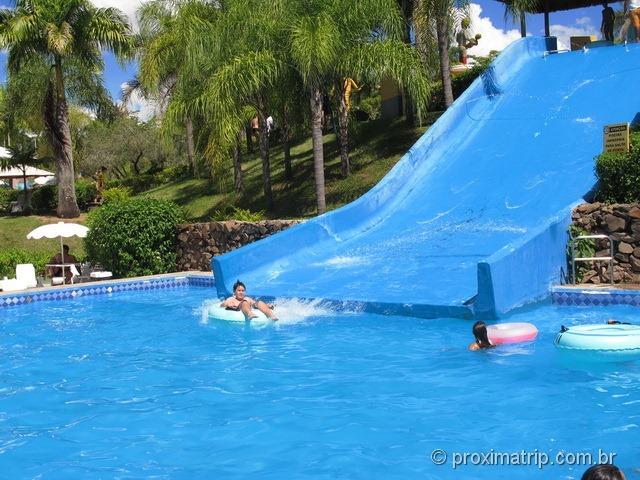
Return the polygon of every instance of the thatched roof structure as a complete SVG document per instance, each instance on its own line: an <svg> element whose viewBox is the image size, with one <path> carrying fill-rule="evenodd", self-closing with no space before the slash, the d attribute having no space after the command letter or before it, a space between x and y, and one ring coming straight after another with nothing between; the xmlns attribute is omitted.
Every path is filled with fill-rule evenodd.
<svg viewBox="0 0 640 480"><path fill-rule="evenodd" d="M531 13L545 13L582 8L601 5L604 2L600 0L537 0L535 4L535 9L529 10L527 11ZM497 0L502 3L509 4L513 3L513 0ZM617 3L622 0L611 1L607 3Z"/></svg>

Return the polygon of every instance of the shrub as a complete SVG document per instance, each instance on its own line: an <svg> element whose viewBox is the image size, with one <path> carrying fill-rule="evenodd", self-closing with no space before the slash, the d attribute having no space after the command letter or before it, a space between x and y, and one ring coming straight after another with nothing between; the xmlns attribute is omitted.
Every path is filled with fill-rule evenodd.
<svg viewBox="0 0 640 480"><path fill-rule="evenodd" d="M599 187L597 196L598 200L608 203L631 203L640 201L640 132L633 132L631 136L631 151L628 153L621 153L613 152L600 154L596 160L596 175L599 180Z"/></svg>
<svg viewBox="0 0 640 480"><path fill-rule="evenodd" d="M0 188L0 215L6 215L10 214L10 206L11 202L16 200L20 191L6 188Z"/></svg>
<svg viewBox="0 0 640 480"><path fill-rule="evenodd" d="M90 230L85 241L86 250L90 261L97 263L121 277L165 273L175 270L176 262L176 228L183 218L183 213L179 207L170 202L143 197L117 202L109 202L91 212L89 219Z"/></svg>
<svg viewBox="0 0 640 480"><path fill-rule="evenodd" d="M115 202L119 202L124 201L128 199L132 196L132 190L130 187L120 186L108 188L103 191L102 196L105 203Z"/></svg>
<svg viewBox="0 0 640 480"><path fill-rule="evenodd" d="M48 213L57 208L57 187L54 185L46 185L41 187L40 187L33 190L31 203L34 211L40 213Z"/></svg>
<svg viewBox="0 0 640 480"><path fill-rule="evenodd" d="M34 264L37 275L45 276L45 266L49 261L53 254L51 253L25 250L12 248L10 249L0 251L0 279L6 276L10 278L15 277L15 268L17 264L29 263Z"/></svg>
<svg viewBox="0 0 640 480"><path fill-rule="evenodd" d="M95 184L92 180L78 179L75 183L76 199L79 207L81 211L86 211L93 200L97 195L97 188Z"/></svg>
<svg viewBox="0 0 640 480"><path fill-rule="evenodd" d="M219 221L232 220L252 222L264 220L265 218L265 211L253 212L247 209L243 209L233 206L235 207L227 207L223 209L214 211L212 215L212 221Z"/></svg>
<svg viewBox="0 0 640 480"><path fill-rule="evenodd" d="M58 202L58 193L57 186L53 185L47 185L34 189L32 196L32 207L34 211L41 213L47 213L56 209ZM84 179L79 179L75 182L76 198L79 209L86 212L92 201L97 195L97 189L93 181Z"/></svg>
<svg viewBox="0 0 640 480"><path fill-rule="evenodd" d="M184 178L189 174L188 169L186 165L172 165L174 166L167 167L158 172L154 176L154 183L158 185L167 183Z"/></svg>

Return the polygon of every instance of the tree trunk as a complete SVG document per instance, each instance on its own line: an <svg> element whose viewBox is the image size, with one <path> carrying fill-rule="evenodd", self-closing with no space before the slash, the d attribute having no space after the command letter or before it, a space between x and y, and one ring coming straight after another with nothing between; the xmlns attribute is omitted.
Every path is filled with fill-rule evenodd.
<svg viewBox="0 0 640 480"><path fill-rule="evenodd" d="M259 143L260 155L262 162L263 184L263 189L268 211L273 210L273 200L271 184L270 171L269 146L269 140L266 120L267 112L264 99L259 95L258 102L259 132Z"/></svg>
<svg viewBox="0 0 640 480"><path fill-rule="evenodd" d="M198 170L195 157L194 137L193 128L193 122L190 116L186 120L186 126L187 148L187 152L189 164L191 167L192 173L194 178L199 178Z"/></svg>
<svg viewBox="0 0 640 480"><path fill-rule="evenodd" d="M440 17L436 17L436 29L438 48L440 63L441 76L443 88L445 104L447 108L453 103L453 97L451 80L449 56L449 41L447 19Z"/></svg>
<svg viewBox="0 0 640 480"><path fill-rule="evenodd" d="M285 176L285 180L292 180L293 178L291 159L291 147L290 128L287 109L284 107L282 118L282 139L284 160Z"/></svg>
<svg viewBox="0 0 640 480"><path fill-rule="evenodd" d="M247 153L252 155L253 151L253 144L252 131L251 127L248 123L246 126L245 124L245 132L247 147Z"/></svg>
<svg viewBox="0 0 640 480"><path fill-rule="evenodd" d="M28 195L27 185L26 166L24 163L22 166L23 179L24 199L22 211L25 214L29 214L31 211L31 207Z"/></svg>
<svg viewBox="0 0 640 480"><path fill-rule="evenodd" d="M242 168L241 161L241 134L240 130L237 134L236 141L233 151L234 182L234 187L237 192L244 192L244 185Z"/></svg>
<svg viewBox="0 0 640 480"><path fill-rule="evenodd" d="M136 157L132 162L133 169L136 176L140 175L140 172L139 163L142 158L144 152L140 151Z"/></svg>
<svg viewBox="0 0 640 480"><path fill-rule="evenodd" d="M344 96L341 96L340 102L338 108L339 140L340 155L341 161L341 172L342 178L347 178L350 174L349 148L348 139L348 122L349 118L348 111Z"/></svg>
<svg viewBox="0 0 640 480"><path fill-rule="evenodd" d="M74 218L80 215L77 203L74 183L75 179L70 129L69 125L67 104L64 89L64 84L61 64L59 59L55 65L55 80L49 81L43 112L45 126L56 161L56 176L58 184L58 200L57 215L61 218Z"/></svg>
<svg viewBox="0 0 640 480"><path fill-rule="evenodd" d="M312 87L310 94L310 101L313 151L314 173L316 190L317 210L318 214L323 214L326 210L325 188L324 167L323 150L322 127L322 117L323 113L322 104L322 96L318 87Z"/></svg>

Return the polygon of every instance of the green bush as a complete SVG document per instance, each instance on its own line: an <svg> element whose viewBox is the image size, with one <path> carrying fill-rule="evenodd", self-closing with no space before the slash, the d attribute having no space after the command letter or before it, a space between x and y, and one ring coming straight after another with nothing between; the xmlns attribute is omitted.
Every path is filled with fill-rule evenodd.
<svg viewBox="0 0 640 480"><path fill-rule="evenodd" d="M607 203L631 203L640 201L640 132L632 132L631 137L631 151L628 153L604 153L598 156L596 160L596 175L599 180L597 199Z"/></svg>
<svg viewBox="0 0 640 480"><path fill-rule="evenodd" d="M95 184L92 180L78 179L75 183L76 199L79 207L81 211L86 211L91 203L97 196L97 188Z"/></svg>
<svg viewBox="0 0 640 480"><path fill-rule="evenodd" d="M212 215L212 221L222 221L231 220L251 222L260 221L265 219L265 211L253 212L247 209L243 209L233 206L235 207L228 207L224 209L214 211Z"/></svg>
<svg viewBox="0 0 640 480"><path fill-rule="evenodd" d="M143 197L117 202L109 202L91 212L88 223L90 228L85 244L88 257L91 262L98 263L120 277L138 276L171 272L176 268L176 227L183 219L183 213L177 205L166 201Z"/></svg>
<svg viewBox="0 0 640 480"><path fill-rule="evenodd" d="M31 205L34 211L40 213L49 213L57 208L58 200L58 190L56 185L46 185L33 190ZM97 195L97 189L93 180L79 179L75 182L76 198L80 211L86 211L90 205L92 201Z"/></svg>
<svg viewBox="0 0 640 480"><path fill-rule="evenodd" d="M154 182L156 185L160 185L185 178L189 173L188 169L186 165L174 165L169 167L165 168L158 172L154 176Z"/></svg>
<svg viewBox="0 0 640 480"><path fill-rule="evenodd" d="M57 205L57 196L58 198L57 187L54 185L46 185L41 187L40 187L33 190L31 203L33 211L40 213L48 213L56 209Z"/></svg>
<svg viewBox="0 0 640 480"><path fill-rule="evenodd" d="M130 187L120 186L104 189L102 195L104 203L115 202L119 202L124 201L128 199L132 196L132 190Z"/></svg>
<svg viewBox="0 0 640 480"><path fill-rule="evenodd" d="M11 278L15 277L15 268L17 264L25 264L30 263L34 265L37 275L45 276L45 266L55 253L51 253L25 250L11 248L13 249L1 250L0 253L0 278L7 277Z"/></svg>
<svg viewBox="0 0 640 480"><path fill-rule="evenodd" d="M7 188L0 188L0 215L6 215L10 214L10 206L11 202L16 200L18 196L19 191Z"/></svg>

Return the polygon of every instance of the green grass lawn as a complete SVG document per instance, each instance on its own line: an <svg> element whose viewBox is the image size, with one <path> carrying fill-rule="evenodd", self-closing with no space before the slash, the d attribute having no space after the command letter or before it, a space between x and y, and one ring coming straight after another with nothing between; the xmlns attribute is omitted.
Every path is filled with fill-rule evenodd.
<svg viewBox="0 0 640 480"><path fill-rule="evenodd" d="M401 121L392 122L378 121L352 124L350 157L352 173L348 179L341 178L339 153L334 134L324 135L325 176L327 210L335 209L356 199L373 187L395 164L423 133L427 127L409 128ZM215 213L231 205L256 212L266 210L262 182L262 170L260 158L255 154L243 156L243 168L246 191L242 194L234 193L232 170L229 164L225 178L208 180L189 179L170 183L149 190L143 194L173 201L185 208L190 220L209 221ZM315 186L313 172L312 144L310 137L293 145L291 152L293 173L293 180L287 181L284 177L283 154L281 145L274 145L270 153L273 195L275 207L273 211L264 213L267 218L305 218L316 214ZM439 112L431 115L427 124L431 124L439 117Z"/></svg>
<svg viewBox="0 0 640 480"><path fill-rule="evenodd" d="M339 151L333 134L324 135L326 194L327 210L334 209L356 199L373 187L395 164L423 133L426 127L409 128L401 120L391 123L384 121L352 123L350 154L352 173L348 179L341 178ZM266 209L262 185L262 170L260 158L255 154L243 156L243 167L246 189L242 196L233 191L233 176L230 164L226 169L225 178L203 179L190 179L172 182L152 189L142 194L173 201L185 208L189 220L209 221L216 211L227 209L231 206L258 212ZM302 218L314 216L316 212L315 189L311 139L307 138L294 144L292 150L293 181L284 180L283 152L280 144L274 145L271 151L272 186L275 206L273 211L264 213L266 218ZM32 215L23 217L0 217L0 249L16 248L30 251L55 254L59 251L59 239L27 240L26 235L38 226L59 221L57 217ZM83 239L70 238L63 241L71 247L71 253L80 258L84 257ZM86 214L72 221L78 223L86 223ZM439 116L439 112L431 114L429 125Z"/></svg>
<svg viewBox="0 0 640 480"><path fill-rule="evenodd" d="M14 248L38 252L51 252L51 257L60 251L60 243L59 239L49 239L29 240L26 238L28 233L39 226L51 223L57 223L61 219L54 217L31 215L32 216L0 217L0 245L2 245L2 249L9 248ZM74 236L73 238L64 239L64 243L69 245L72 254L78 257L84 257L84 249L83 240ZM86 215L79 217L71 222L84 224Z"/></svg>

